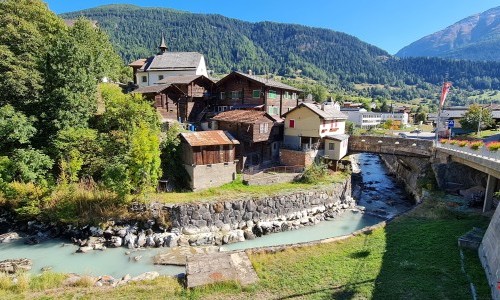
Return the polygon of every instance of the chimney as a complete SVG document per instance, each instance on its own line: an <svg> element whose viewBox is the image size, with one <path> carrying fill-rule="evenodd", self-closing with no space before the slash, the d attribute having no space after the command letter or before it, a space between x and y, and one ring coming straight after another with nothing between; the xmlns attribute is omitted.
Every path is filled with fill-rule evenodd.
<svg viewBox="0 0 500 300"><path fill-rule="evenodd" d="M251 69L248 70L248 75L253 75L253 73Z"/></svg>

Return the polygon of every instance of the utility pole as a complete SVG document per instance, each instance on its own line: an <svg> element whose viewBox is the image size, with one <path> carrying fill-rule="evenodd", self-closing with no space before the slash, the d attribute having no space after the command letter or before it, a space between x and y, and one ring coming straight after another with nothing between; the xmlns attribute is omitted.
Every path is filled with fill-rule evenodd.
<svg viewBox="0 0 500 300"><path fill-rule="evenodd" d="M479 116L479 120L478 124L477 135L479 139L480 136L480 130L481 126L482 112L483 108L479 105L480 112Z"/></svg>

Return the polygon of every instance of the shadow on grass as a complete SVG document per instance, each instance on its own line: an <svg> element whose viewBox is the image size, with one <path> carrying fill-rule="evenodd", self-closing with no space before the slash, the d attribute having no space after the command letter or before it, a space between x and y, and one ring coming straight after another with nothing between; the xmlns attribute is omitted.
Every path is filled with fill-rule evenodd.
<svg viewBox="0 0 500 300"><path fill-rule="evenodd" d="M364 250L362 251L358 251L351 254L350 255L351 258L357 259L361 258L365 258L369 256L371 252L368 250Z"/></svg>
<svg viewBox="0 0 500 300"><path fill-rule="evenodd" d="M344 285L321 289L312 290L307 292L303 293L294 294L283 297L277 298L279 300L291 299L298 298L302 298L316 294L320 293L329 292L331 291L331 297L324 297L320 299L351 299L356 293L354 287L358 285L362 285L373 282L373 280L366 280L359 282L351 283Z"/></svg>
<svg viewBox="0 0 500 300"><path fill-rule="evenodd" d="M460 254L456 239L474 227L486 227L489 219L476 215L466 215L453 212L439 205L431 204L424 204L413 212L387 225L385 229L386 245L382 260L382 266L375 282L372 299L472 299L470 284L461 269ZM479 274L472 279L478 293L478 299L489 299L487 283L476 253L477 262L469 264L471 273Z"/></svg>

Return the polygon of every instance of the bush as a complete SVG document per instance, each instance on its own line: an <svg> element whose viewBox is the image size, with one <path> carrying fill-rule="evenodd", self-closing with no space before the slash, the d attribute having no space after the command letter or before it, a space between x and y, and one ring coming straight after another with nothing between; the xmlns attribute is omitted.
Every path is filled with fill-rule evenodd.
<svg viewBox="0 0 500 300"><path fill-rule="evenodd" d="M486 145L486 148L487 146L488 150L493 151L498 151L500 148L500 142L491 142Z"/></svg>
<svg viewBox="0 0 500 300"><path fill-rule="evenodd" d="M321 182L328 174L328 165L322 162L316 162L306 168L300 180L300 182L311 184L313 184Z"/></svg>
<svg viewBox="0 0 500 300"><path fill-rule="evenodd" d="M446 139L440 139L440 143L443 144L449 143L448 142L448 140Z"/></svg>
<svg viewBox="0 0 500 300"><path fill-rule="evenodd" d="M471 142L469 145L471 149L476 150L477 150L483 146L484 146L484 143L480 141L474 141L476 142Z"/></svg>
<svg viewBox="0 0 500 300"><path fill-rule="evenodd" d="M4 193L5 204L15 211L18 216L22 219L34 219L39 217L46 204L47 198L50 192L48 189L42 186L31 183L12 182L6 185Z"/></svg>
<svg viewBox="0 0 500 300"><path fill-rule="evenodd" d="M458 141L458 143L457 143L459 147L464 147L468 145L470 143L467 141L465 141L461 140L463 141Z"/></svg>

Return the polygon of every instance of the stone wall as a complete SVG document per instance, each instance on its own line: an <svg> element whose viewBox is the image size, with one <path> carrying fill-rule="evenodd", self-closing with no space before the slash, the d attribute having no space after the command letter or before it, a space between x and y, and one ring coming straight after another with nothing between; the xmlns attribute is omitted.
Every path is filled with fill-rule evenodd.
<svg viewBox="0 0 500 300"><path fill-rule="evenodd" d="M496 211L490 223L485 235L479 248L479 255L490 285L492 292L492 299L500 299L500 205L496 207Z"/></svg>
<svg viewBox="0 0 500 300"><path fill-rule="evenodd" d="M422 198L422 185L429 184L433 184L435 182L434 175L432 172L430 159L424 158L392 155L386 154L381 154L380 156L391 173L396 175L396 178L404 182L407 191L413 195L416 202L420 202ZM429 186L428 189L436 188L433 186Z"/></svg>
<svg viewBox="0 0 500 300"><path fill-rule="evenodd" d="M162 209L167 212L174 231L182 233L179 237L178 245L202 245L213 244L218 245L250 239L270 233L296 229L303 226L316 224L321 221L335 216L344 210L355 206L355 202L351 197L351 180L349 176L344 182L313 190L296 191L273 196L258 198L249 198L230 201L206 203L195 203L167 205Z"/></svg>
<svg viewBox="0 0 500 300"><path fill-rule="evenodd" d="M404 156L429 157L433 154L433 141L420 139L413 139L392 137L376 136L350 136L348 146L349 152L364 152L379 153L392 154Z"/></svg>

